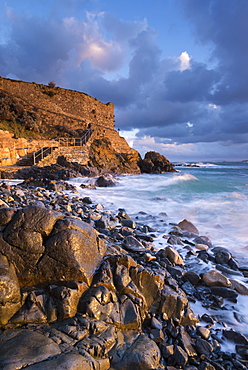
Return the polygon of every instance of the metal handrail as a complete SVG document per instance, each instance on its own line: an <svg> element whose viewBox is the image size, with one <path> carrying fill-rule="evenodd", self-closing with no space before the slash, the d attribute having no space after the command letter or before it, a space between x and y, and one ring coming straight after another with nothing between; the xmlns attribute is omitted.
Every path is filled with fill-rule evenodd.
<svg viewBox="0 0 248 370"><path fill-rule="evenodd" d="M82 137L78 138L68 138L64 137L53 139L58 142L58 146L42 147L33 153L33 161L34 165L45 158L48 154L51 154L53 150L59 147L64 146L82 146L86 144L91 135L93 131L94 130L87 130Z"/></svg>

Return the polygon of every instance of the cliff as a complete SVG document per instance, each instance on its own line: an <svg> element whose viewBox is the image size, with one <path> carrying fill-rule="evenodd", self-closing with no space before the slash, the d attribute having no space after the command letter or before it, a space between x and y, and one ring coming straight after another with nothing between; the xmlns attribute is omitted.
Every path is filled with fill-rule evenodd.
<svg viewBox="0 0 248 370"><path fill-rule="evenodd" d="M32 165L47 166L56 164L59 157L64 157L66 161L97 169L99 173L110 172L116 174L126 173L130 174L143 172L160 173L174 170L165 157L152 156L141 161L139 153L130 147L124 138L115 130L114 109L114 104L109 102L105 104L82 92L60 88L51 82L46 85L13 80L0 77L0 166L19 165Z"/></svg>
<svg viewBox="0 0 248 370"><path fill-rule="evenodd" d="M122 158L128 161L129 156L137 162L140 158L138 152L129 147L125 139L119 136L118 132L114 129L114 103L105 104L84 93L57 87L53 84L45 85L1 78L0 80L0 165L10 165L18 163L20 159L43 147L61 148L41 165L56 163L57 157L61 155L85 165L90 159L95 162L99 162L92 157L97 139L98 145L102 142L104 148L99 155L105 155L100 166L104 166L103 162L112 163L112 167L116 167ZM126 166L128 172L139 172L139 167L132 164L132 169ZM83 144L76 141L88 132L89 134ZM81 152L79 146L85 145ZM62 142L58 138L67 138ZM106 151L106 141L108 147Z"/></svg>

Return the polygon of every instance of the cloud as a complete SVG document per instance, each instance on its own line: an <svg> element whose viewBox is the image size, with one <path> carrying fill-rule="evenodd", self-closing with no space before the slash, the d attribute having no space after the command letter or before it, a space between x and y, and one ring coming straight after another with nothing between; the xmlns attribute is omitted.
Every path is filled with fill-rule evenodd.
<svg viewBox="0 0 248 370"><path fill-rule="evenodd" d="M46 6L35 8L31 0L27 0L23 10L21 6L6 7L4 15L0 16L1 23L0 56L0 73L4 76L16 76L22 80L46 83L53 79L61 87L76 89L87 93L104 102L113 101L116 108L116 126L123 130L138 129L136 144L142 137L146 137L146 146L150 145L162 147L174 144L169 148L190 148L198 143L218 143L218 149L238 144L242 145L248 141L248 70L247 66L248 54L247 44L248 24L246 17L248 10L248 0L211 0L207 1L189 0L175 0L183 9L185 19L192 28L195 41L203 45L211 45L210 63L199 63L194 55L189 55L186 46L179 55L166 55L166 44L163 51L158 44L158 31L150 27L147 19L125 21L106 11L98 11L99 3L95 0L89 1L67 0L59 7L60 1L45 1ZM148 138L153 138L154 142L148 142Z"/></svg>

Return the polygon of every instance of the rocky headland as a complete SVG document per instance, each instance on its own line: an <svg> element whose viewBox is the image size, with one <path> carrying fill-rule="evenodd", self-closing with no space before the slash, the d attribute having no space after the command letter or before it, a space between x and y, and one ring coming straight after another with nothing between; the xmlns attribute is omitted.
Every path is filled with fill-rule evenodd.
<svg viewBox="0 0 248 370"><path fill-rule="evenodd" d="M81 197L75 188L62 180L41 178L28 178L18 185L10 185L2 181L0 190L0 370L24 369L121 370L141 369L173 370L177 369L200 370L246 369L248 365L248 338L224 323L224 319L228 304L235 304L239 295L248 295L246 284L241 282L248 276L248 268L240 267L232 254L224 248L214 248L210 239L202 235L190 221L182 220L178 225L172 225L169 234L164 236L165 245L159 251L153 244L157 232L141 219L145 212L134 220L121 208L115 214L107 210L100 204L96 204L88 197ZM206 313L196 316L190 305L196 301L206 308ZM198 267L202 262L211 267L201 272ZM207 313L210 307L216 315ZM227 350L226 343L233 350Z"/></svg>

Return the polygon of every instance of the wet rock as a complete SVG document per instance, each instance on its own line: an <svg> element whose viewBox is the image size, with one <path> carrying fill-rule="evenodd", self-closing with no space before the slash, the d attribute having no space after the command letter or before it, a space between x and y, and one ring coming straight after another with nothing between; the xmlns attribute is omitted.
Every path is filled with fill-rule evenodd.
<svg viewBox="0 0 248 370"><path fill-rule="evenodd" d="M139 161L138 162L138 166L140 167L141 173L155 173L172 172L176 172L176 171L173 166L168 160L167 158L154 151L151 151L146 153L144 159Z"/></svg>
<svg viewBox="0 0 248 370"><path fill-rule="evenodd" d="M235 331L236 330L223 330L223 334L225 338L234 342L234 343L248 346L248 340L244 335L240 333Z"/></svg>
<svg viewBox="0 0 248 370"><path fill-rule="evenodd" d="M210 356L213 351L213 347L209 342L204 339L200 338L197 338L195 341L195 347L197 351L200 355L204 355L208 357Z"/></svg>
<svg viewBox="0 0 248 370"><path fill-rule="evenodd" d="M131 219L122 219L121 222L124 227L129 227L127 228L135 229L136 227L136 223Z"/></svg>
<svg viewBox="0 0 248 370"><path fill-rule="evenodd" d="M234 290L229 288L217 286L212 286L211 289L211 291L214 295L229 299L230 300L236 302L236 297L237 299L238 293Z"/></svg>
<svg viewBox="0 0 248 370"><path fill-rule="evenodd" d="M248 360L248 345L236 345L236 349L237 353L241 356L242 359Z"/></svg>
<svg viewBox="0 0 248 370"><path fill-rule="evenodd" d="M184 220L178 223L178 226L183 230L185 230L191 233L195 234L199 234L199 232L197 228L196 228L194 224L189 221L185 219Z"/></svg>
<svg viewBox="0 0 248 370"><path fill-rule="evenodd" d="M180 323L182 319L183 319L185 306L188 304L188 300L184 292L180 289L179 288L177 292L168 286L165 285L162 290L161 292L161 296L160 301L161 301L159 311L162 313L166 313L167 317L169 318L173 318L177 319L179 323Z"/></svg>
<svg viewBox="0 0 248 370"><path fill-rule="evenodd" d="M208 254L206 250L202 250L195 252L197 253L197 257L202 260L206 263L208 263L210 259L210 255Z"/></svg>
<svg viewBox="0 0 248 370"><path fill-rule="evenodd" d="M204 244L208 246L210 248L212 248L212 243L210 239L206 236L199 236L195 238L194 241L195 244Z"/></svg>
<svg viewBox="0 0 248 370"><path fill-rule="evenodd" d="M99 177L98 177L96 181L95 182L95 186L100 187L111 187L116 185L116 181L114 179L111 175L103 175Z"/></svg>
<svg viewBox="0 0 248 370"><path fill-rule="evenodd" d="M131 251L142 252L146 251L146 249L143 244L139 241L133 236L131 235L127 235L123 242L123 245L127 250Z"/></svg>
<svg viewBox="0 0 248 370"><path fill-rule="evenodd" d="M182 239L180 237L173 235L169 237L167 241L168 244L175 245L183 245Z"/></svg>
<svg viewBox="0 0 248 370"><path fill-rule="evenodd" d="M183 279L188 281L194 286L195 286L199 283L200 279L199 275L196 272L192 271L188 271L183 274Z"/></svg>
<svg viewBox="0 0 248 370"><path fill-rule="evenodd" d="M203 281L204 281L206 285L211 286L230 287L231 287L231 283L230 280L218 271L216 270L210 270L203 275Z"/></svg>
<svg viewBox="0 0 248 370"><path fill-rule="evenodd" d="M209 248L209 246L205 244L198 244L200 243L194 245L194 247L198 250L203 250L207 251Z"/></svg>
<svg viewBox="0 0 248 370"><path fill-rule="evenodd" d="M236 280L232 279L230 279L232 286L232 288L236 290L239 294L246 295L248 295L248 287L244 284Z"/></svg>
<svg viewBox="0 0 248 370"><path fill-rule="evenodd" d="M196 350L195 350L193 346L194 344L193 340L190 336L186 331L184 327L181 326L178 338L178 342L180 346L184 349L189 357L192 357L197 356Z"/></svg>
<svg viewBox="0 0 248 370"><path fill-rule="evenodd" d="M21 306L21 296L20 289L19 285L14 266L8 262L7 258L0 253L0 326L7 324L8 320L16 313Z"/></svg>
<svg viewBox="0 0 248 370"><path fill-rule="evenodd" d="M243 276L243 274L239 271L233 270L230 268L224 265L216 264L216 268L221 271L225 273L226 274L230 275Z"/></svg>
<svg viewBox="0 0 248 370"><path fill-rule="evenodd" d="M144 335L144 334L140 334L138 338L132 343L131 347L127 349L122 357L118 363L114 364L114 368L117 370L128 370L132 369L143 370L157 369L159 366L160 356L160 352L158 347L155 342Z"/></svg>
<svg viewBox="0 0 248 370"><path fill-rule="evenodd" d="M180 346L176 345L174 347L174 355L176 364L181 367L182 366L186 365L186 364L188 361L188 356L187 354Z"/></svg>
<svg viewBox="0 0 248 370"><path fill-rule="evenodd" d="M95 231L91 226L84 222L76 219L76 226L61 231L48 238L45 245L45 253L39 262L38 267L39 276L38 274L39 282L44 281L55 281L63 279L64 280L82 280L87 282L92 276L96 268L100 262L105 252L106 247L103 241L98 238Z"/></svg>
<svg viewBox="0 0 248 370"><path fill-rule="evenodd" d="M209 339L211 333L209 329L201 326L197 326L196 331L202 338L206 340Z"/></svg>
<svg viewBox="0 0 248 370"><path fill-rule="evenodd" d="M215 247L211 249L214 254L216 263L221 264L227 264L228 262L232 257L231 253L225 248L221 247Z"/></svg>
<svg viewBox="0 0 248 370"><path fill-rule="evenodd" d="M184 262L182 258L178 252L172 248L168 246L165 249L165 253L167 257L170 261L172 263L176 265L184 265Z"/></svg>
<svg viewBox="0 0 248 370"><path fill-rule="evenodd" d="M1 368L11 369L25 367L34 363L43 361L47 359L51 356L57 355L61 353L59 346L51 339L39 333L34 331L20 330L16 329L13 333L11 338L6 340L0 336L1 345L0 358Z"/></svg>
<svg viewBox="0 0 248 370"><path fill-rule="evenodd" d="M161 343L160 342L159 347L161 351L162 356L166 359L167 359L174 354L174 345L169 345L165 343Z"/></svg>

